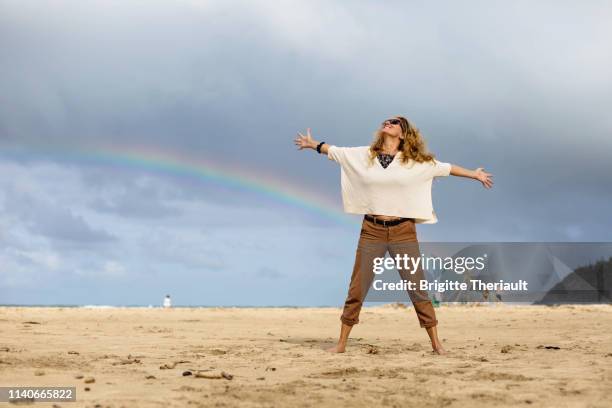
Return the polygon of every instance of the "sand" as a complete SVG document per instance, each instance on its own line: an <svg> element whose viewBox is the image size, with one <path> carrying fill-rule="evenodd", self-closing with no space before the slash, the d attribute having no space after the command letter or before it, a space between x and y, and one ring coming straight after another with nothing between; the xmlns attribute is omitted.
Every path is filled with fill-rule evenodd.
<svg viewBox="0 0 612 408"><path fill-rule="evenodd" d="M612 387L612 305L572 306L462 306L444 305L437 309L440 335L449 353L444 356L432 355L425 330L419 327L413 309L388 306L364 308L345 354L329 354L322 349L332 345L338 331L340 309L332 308L179 308L175 309L119 308L108 309L0 307L0 386L76 386L77 402L54 403L63 407L338 407L347 405L354 407L442 407L528 406L533 407L610 407ZM182 376L187 370L194 375Z"/></svg>

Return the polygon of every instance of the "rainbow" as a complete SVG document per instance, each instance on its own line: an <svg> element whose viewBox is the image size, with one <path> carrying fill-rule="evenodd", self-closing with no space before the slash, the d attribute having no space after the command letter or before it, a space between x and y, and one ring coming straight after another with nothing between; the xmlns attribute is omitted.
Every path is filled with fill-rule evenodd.
<svg viewBox="0 0 612 408"><path fill-rule="evenodd" d="M150 146L129 146L123 145L99 145L88 147L74 147L41 145L25 148L0 148L0 157L35 160L46 159L58 162L85 164L97 164L145 170L149 172L168 175L181 178L188 178L203 182L207 182L245 192L257 194L281 203L295 207L326 218L342 225L355 225L356 221L342 211L338 204L320 196L268 175L254 174L253 170L239 167L225 168L220 164L200 157L194 158L183 153L157 149Z"/></svg>

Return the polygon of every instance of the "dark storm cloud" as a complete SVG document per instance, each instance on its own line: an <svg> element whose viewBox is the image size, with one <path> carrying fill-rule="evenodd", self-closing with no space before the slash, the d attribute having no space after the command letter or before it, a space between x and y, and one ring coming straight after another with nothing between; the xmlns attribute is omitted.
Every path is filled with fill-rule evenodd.
<svg viewBox="0 0 612 408"><path fill-rule="evenodd" d="M6 195L9 199L5 203L4 210L9 213L17 215L23 223L33 233L49 238L81 244L93 244L110 242L116 240L113 235L105 231L93 228L86 222L82 216L73 213L71 209L60 206L52 202L45 202L39 199L35 195L15 190L6 190Z"/></svg>
<svg viewBox="0 0 612 408"><path fill-rule="evenodd" d="M289 4L266 2L148 2L146 7L131 2L5 2L0 20L2 49L0 122L3 140L23 144L45 141L68 145L101 141L127 142L181 150L225 163L271 173L280 172L296 184L323 194L338 196L338 169L307 152L296 152L291 142L296 132L312 126L315 137L339 145L366 145L382 116L401 113L415 121L440 159L471 167L484 166L496 174L497 192L473 191L483 208L453 208L445 204L463 191L446 182L440 187L439 207L444 220L483 217L492 226L505 216L533 223L541 239L567 239L548 227L570 219L578 208L599 220L584 227L600 240L606 234L597 225L604 217L597 203L606 198L612 181L606 153L612 146L608 106L612 106L611 68L612 54L605 40L612 35L606 19L612 15L607 2L480 2L436 4L355 2L297 2ZM134 215L162 215L171 209L131 198L121 202L98 204L98 208ZM501 224L483 239L517 237L517 231ZM227 193L206 198L236 204L241 202ZM189 189L203 199L209 189ZM247 205L257 205L257 198L245 195ZM588 216L574 222L589 223Z"/></svg>
<svg viewBox="0 0 612 408"><path fill-rule="evenodd" d="M83 182L90 188L103 188L103 192L90 199L88 205L93 210L105 213L110 213L129 218L160 219L180 215L181 210L167 202L177 195L173 189L169 189L169 184L161 182L156 178L139 174L134 178L134 172L120 172L112 170L119 176L113 179L109 179L109 169L101 170L93 170L83 171Z"/></svg>

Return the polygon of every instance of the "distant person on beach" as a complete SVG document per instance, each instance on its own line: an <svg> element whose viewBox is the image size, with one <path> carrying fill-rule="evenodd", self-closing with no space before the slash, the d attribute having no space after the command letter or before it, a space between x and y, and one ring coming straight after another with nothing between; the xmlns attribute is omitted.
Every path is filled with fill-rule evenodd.
<svg viewBox="0 0 612 408"><path fill-rule="evenodd" d="M339 353L344 352L351 329L358 321L361 308L373 278L373 258L384 257L387 252L393 257L407 255L411 258L420 256L415 223L437 223L437 218L432 206L431 193L432 179L436 177L453 175L479 180L485 188L492 188L492 175L480 168L469 170L453 164L438 161L426 149L424 140L419 130L403 116L396 116L382 122L370 146L341 147L313 140L309 127L305 136L300 132L294 141L299 149L313 149L341 165L341 184L343 203L345 212L364 215L356 256L347 297L341 317L341 328L338 343L328 351ZM426 291L418 290L407 290L421 327L426 328L434 353L445 354L444 349L438 337L435 311ZM401 278L417 283L425 278L420 263L415 273L409 273L404 269L399 270Z"/></svg>
<svg viewBox="0 0 612 408"><path fill-rule="evenodd" d="M169 308L173 305L172 304L171 300L170 295L166 295L163 301L163 307L165 308Z"/></svg>

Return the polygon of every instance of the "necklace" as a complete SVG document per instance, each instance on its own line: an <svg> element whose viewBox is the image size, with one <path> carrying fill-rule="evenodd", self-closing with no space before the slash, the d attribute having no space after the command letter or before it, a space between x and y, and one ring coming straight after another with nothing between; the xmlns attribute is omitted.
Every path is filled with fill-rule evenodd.
<svg viewBox="0 0 612 408"><path fill-rule="evenodd" d="M377 156L378 159L383 168L387 168L389 165L393 160L395 156L395 155L384 153L379 153Z"/></svg>

